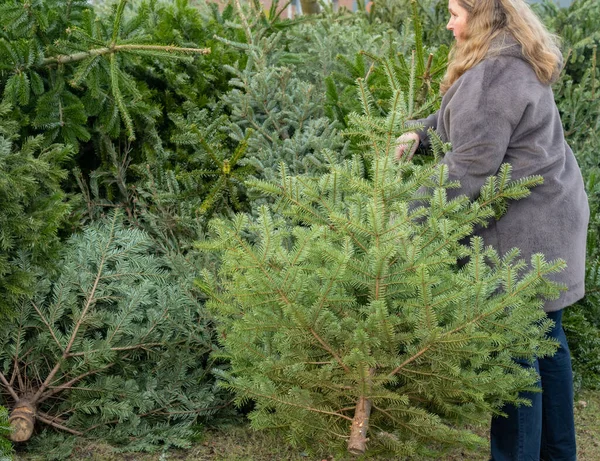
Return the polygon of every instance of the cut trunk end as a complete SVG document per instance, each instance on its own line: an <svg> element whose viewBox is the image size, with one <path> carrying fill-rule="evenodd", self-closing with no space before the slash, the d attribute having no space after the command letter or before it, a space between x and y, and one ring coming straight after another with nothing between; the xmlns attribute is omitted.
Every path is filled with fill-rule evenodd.
<svg viewBox="0 0 600 461"><path fill-rule="evenodd" d="M369 425L369 419L372 405L371 400L367 399L364 397L360 397L357 403L351 429L350 437L348 443L348 451L353 454L358 455L364 454L366 450L366 443L368 442L368 438L366 437Z"/></svg>
<svg viewBox="0 0 600 461"><path fill-rule="evenodd" d="M33 433L35 421L35 409L28 401L18 401L13 410L12 410L8 421L12 429L10 436L10 439L15 442L23 442L29 440Z"/></svg>

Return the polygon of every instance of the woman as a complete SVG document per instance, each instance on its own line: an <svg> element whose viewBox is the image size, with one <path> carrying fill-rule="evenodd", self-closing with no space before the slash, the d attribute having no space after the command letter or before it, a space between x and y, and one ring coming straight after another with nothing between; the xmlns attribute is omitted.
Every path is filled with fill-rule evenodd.
<svg viewBox="0 0 600 461"><path fill-rule="evenodd" d="M400 136L396 156L411 158L419 143L428 144L427 129L434 129L452 148L441 162L448 166L449 180L459 180L462 188L448 191L449 195L465 194L474 199L487 178L497 173L501 164L510 163L513 168L513 179L534 175L542 175L545 183L532 189L530 197L511 203L505 216L476 233L501 254L514 247L519 248L523 257L528 261L533 253L542 252L549 261L558 258L566 260L568 268L554 278L568 288L559 298L545 302L544 310L556 325L549 334L561 343L555 356L536 360L533 365L539 373L542 392L525 394L533 406L507 406L503 410L509 417L493 417L491 431L491 456L493 461L550 460L570 461L576 459L571 362L568 347L561 324L562 310L584 296L585 247L589 210L581 173L571 150L565 142L560 118L550 86L558 76L562 59L555 40L523 0L449 0L450 19L447 28L453 32L456 42L450 56L448 69L441 86L443 97L440 111L418 122L425 129Z"/></svg>

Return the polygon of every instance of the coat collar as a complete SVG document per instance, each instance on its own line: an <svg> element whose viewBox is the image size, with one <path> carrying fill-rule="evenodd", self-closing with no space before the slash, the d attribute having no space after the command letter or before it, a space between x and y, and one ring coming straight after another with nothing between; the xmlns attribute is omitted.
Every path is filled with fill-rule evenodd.
<svg viewBox="0 0 600 461"><path fill-rule="evenodd" d="M487 55L491 57L496 56L511 56L527 61L522 51L520 43L508 32L501 32L491 40Z"/></svg>
<svg viewBox="0 0 600 461"><path fill-rule="evenodd" d="M513 35L506 31L502 31L495 37L491 40L488 52L486 57L509 56L517 58L529 63L529 62L523 53L521 44L513 37ZM553 82L558 78L563 66L563 59L562 55L559 55L556 69L552 80Z"/></svg>

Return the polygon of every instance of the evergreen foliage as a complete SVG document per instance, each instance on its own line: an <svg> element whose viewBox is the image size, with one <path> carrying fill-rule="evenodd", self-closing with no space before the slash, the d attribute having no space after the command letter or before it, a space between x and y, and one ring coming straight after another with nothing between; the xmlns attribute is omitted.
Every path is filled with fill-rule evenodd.
<svg viewBox="0 0 600 461"><path fill-rule="evenodd" d="M4 407L0 407L0 461L11 461L12 446L8 439L9 434L10 436L11 429L8 423L8 411Z"/></svg>
<svg viewBox="0 0 600 461"><path fill-rule="evenodd" d="M574 360L574 366L577 378L581 386L588 388L600 388L600 237L600 165L597 158L597 154L600 148L600 108L597 103L597 88L600 81L600 72L597 67L597 51L594 47L590 65L578 83L574 82L570 74L567 74L558 86L557 101L563 117L567 139L575 153L583 173L590 206L590 219L587 242L586 281L586 297L574 307L566 310L565 323Z"/></svg>
<svg viewBox="0 0 600 461"><path fill-rule="evenodd" d="M70 207L60 186L67 174L61 167L72 154L72 150L60 144L45 145L42 136L33 137L23 140L19 139L17 123L10 120L9 115L13 107L5 101L0 104L0 201L2 205L0 209L0 314L5 322L5 315L10 314L16 302L24 296L31 293L32 282L37 272L43 268L50 269L59 244L57 230L64 223Z"/></svg>
<svg viewBox="0 0 600 461"><path fill-rule="evenodd" d="M600 32L597 21L600 16L600 4L594 0L579 0L572 2L570 6L562 8L555 2L546 0L534 6L546 23L548 27L559 35L562 41L566 56L567 73L578 82L587 69L592 55L592 49L600 44Z"/></svg>
<svg viewBox="0 0 600 461"><path fill-rule="evenodd" d="M279 163L284 161L292 171L305 173L320 168L323 160L318 153L326 146L339 150L341 140L334 124L323 116L321 95L313 83L295 72L302 55L297 51L288 53L286 43L288 39L283 31L274 32L263 24L260 16L255 10L243 8L238 4L238 13L241 19L241 27L247 37L245 43L225 42L244 51L248 57L245 66L224 66L232 75L230 82L233 89L223 96L222 100L230 114L227 129L231 137L238 143L247 138L248 146L246 163L252 165L259 177L272 178L276 176Z"/></svg>
<svg viewBox="0 0 600 461"><path fill-rule="evenodd" d="M290 441L308 447L341 448L345 443L352 453L363 453L368 439L370 453L383 452L405 457L417 454L437 456L449 445L475 446L482 441L463 424L486 421L490 413L500 413L502 402L525 403L516 392L535 387L536 373L513 362L513 357L530 358L554 353L556 345L543 337L549 326L541 308L540 296L555 297L560 289L545 277L565 266L561 261L548 262L536 254L529 263L518 259L518 249L499 256L476 237L465 243L473 229L504 210L511 200L525 197L540 180L539 176L511 182L509 165L504 165L497 177L490 178L473 204L464 195L449 201L446 189L458 186L447 182L445 166L422 166L394 161L395 139L403 132L408 103L388 65L387 72L391 95L388 114L380 115L364 82L357 82L364 115L351 114L348 135L359 137L364 153L342 163L330 153L326 172L320 175L294 175L282 163L279 182L249 181L252 187L278 199L277 206L261 206L257 218L241 213L232 220L215 220L212 224L214 236L199 247L222 252L223 261L217 278L206 270L198 284L211 296L209 306L219 318L224 356L231 360L231 370L221 374L227 388L236 392L238 406L253 399L256 408L249 414L253 428L284 428ZM433 144L438 156L445 146L438 140Z"/></svg>
<svg viewBox="0 0 600 461"><path fill-rule="evenodd" d="M134 117L135 113L140 121L151 122L153 108L145 104L144 88L124 70L123 59L140 57L189 59L186 54L206 54L210 50L159 45L152 41L140 28L149 13L142 8L138 15L129 18L125 17L127 0L121 0L115 7L111 25L96 20L94 13L85 0L56 0L25 2L14 0L4 2L0 10L5 25L0 45L2 68L3 98L15 106L21 119L30 115L32 128L43 130L48 142L57 140L77 146L80 141L88 141L91 137L90 126L93 120L97 121L96 128L115 138L123 127L129 140L135 139Z"/></svg>
<svg viewBox="0 0 600 461"><path fill-rule="evenodd" d="M37 388L40 422L59 431L41 430L26 446L46 460L64 458L75 442L72 433L101 438L129 449L151 450L160 445L185 446L205 417L228 405L228 394L216 386L210 370L223 368L221 357L233 358L233 370L219 372L238 393L238 403L255 399L254 426L288 426L290 440L340 446L361 396L373 397L370 452L431 453L453 443L476 444L474 437L461 429L463 421L478 421L535 379L511 365L508 356L550 352L538 339L544 327L524 305L539 292L556 290L533 276L513 253L502 256L466 240L472 226L501 211L536 182L511 183L508 169L487 185L479 203L445 199L444 171L428 166L398 165L389 157L395 137L405 130L404 119L424 116L438 108L438 82L444 70L450 37L445 30L447 2L436 0L379 1L355 14L324 8L324 13L287 21L280 18L283 3L265 11L257 1L215 5L201 1L121 0L94 7L86 0L7 0L0 3L0 338L1 403L12 410L31 388ZM566 10L546 1L540 8L548 24L565 38L565 77L554 87L568 139L584 172L591 208L586 298L564 316L579 382L586 387L600 384L599 262L600 198L597 37L600 14L596 0L579 0ZM216 344L214 327L192 282L202 268L205 272L204 288L215 296L211 303L222 323L224 354ZM214 216L219 238L202 244L226 252L222 267L214 253L197 253L192 242L204 239L207 221ZM476 305L483 317L453 343L444 343L452 331L476 317L465 308ZM389 372L431 343L431 348L388 379ZM90 278L102 273L94 298L90 297ZM275 301L281 294L298 296L295 305ZM511 302L510 293L529 281L533 284ZM561 266L538 261L543 272ZM386 289L374 295L378 275ZM455 262L469 256L472 262L461 268ZM435 156L448 148L434 141ZM331 347L333 356L307 327ZM357 78L364 97L355 97ZM306 407L339 415L315 414ZM426 296L436 300L427 312ZM341 128L355 134L344 139ZM101 243L115 250L103 253ZM505 374L496 367L510 364Z"/></svg>
<svg viewBox="0 0 600 461"><path fill-rule="evenodd" d="M161 150L161 128L162 106L170 109L178 104L180 97L190 98L197 104L206 105L209 90L225 84L212 74L204 75L203 70L214 68L216 63L203 67L197 64L210 50L195 42L211 34L203 26L200 13L184 0L166 4L152 0L131 4L126 0L121 0L110 8L106 16L98 15L85 0L66 0L30 1L10 0L0 5L0 17L3 25L0 40L0 84L3 100L13 106L10 118L17 123L22 138L42 134L45 144L61 142L75 147L76 181L71 180L63 187L70 192L80 189L86 193L85 208L74 211L93 219L114 206L125 208L131 220L135 217L136 198L133 172L129 166L156 160ZM217 53L216 59L222 59L227 53ZM214 23L216 28L223 29L223 24ZM195 82L189 82L189 76L195 77Z"/></svg>
<svg viewBox="0 0 600 461"><path fill-rule="evenodd" d="M211 54L205 58L191 62L155 60L149 62L140 62L129 68L130 72L150 87L154 104L162 110L154 130L147 130L146 139L141 146L142 158L131 163L130 174L135 179L127 184L129 193L126 199L121 194L116 198L132 204L137 221L160 240L173 248L184 247L197 236L196 232L214 211L248 207L240 181L245 175L247 168L239 173L234 166L232 175L222 163L245 153L244 144L229 140L221 132L227 116L219 99L230 88L229 76L222 66L245 61L245 54L216 40L217 36L228 40L243 41L245 36L238 28L230 26L237 21L232 4L227 4L221 12L215 4L201 4L199 8L189 5L186 0L173 3L149 2L152 19L146 29L158 41L175 43L188 47L198 43L206 43L211 49ZM108 175L120 164L118 160L108 168Z"/></svg>
<svg viewBox="0 0 600 461"><path fill-rule="evenodd" d="M5 402L14 407L28 405L34 409L37 422L71 434L99 437L135 450L150 450L159 445L188 446L195 424L225 405L223 393L215 390L210 371L213 366L208 357L213 345L207 317L193 287L193 275L185 273L188 267L178 267L174 258L168 260L154 255L152 240L142 231L124 227L121 216L115 213L106 221L87 226L84 232L71 237L63 252L58 277L41 276L36 280L36 296L21 302L13 320L1 323L0 381Z"/></svg>
<svg viewBox="0 0 600 461"><path fill-rule="evenodd" d="M447 12L448 2L439 0L376 0L372 4L369 12L367 16L371 22L378 21L385 24L389 27L398 31L404 33L412 28L410 22L415 20L415 12L418 17L418 22L422 25L423 41L430 46L437 47L441 45L450 46L453 37L448 33L445 27L448 21Z"/></svg>
<svg viewBox="0 0 600 461"><path fill-rule="evenodd" d="M232 88L222 94L218 102L203 106L191 99L185 100L167 114L172 126L163 129L160 151L154 145L154 155L148 150L147 159L156 158L143 165L132 164L131 168L140 179L135 184L135 200L139 207L137 219L142 220L171 247L184 247L213 214L229 215L236 211L250 211L256 204L257 197L249 196L243 182L250 177L261 179L276 177L279 163L284 162L293 171L312 174L324 166L320 152L326 147L338 152L341 157L348 156L335 119L327 119L324 108L324 78L340 66L333 58L338 53L353 55L363 48L374 53L383 43L383 27L370 24L358 15L328 13L322 16L285 22L273 14L266 15L255 3L235 6L237 14L227 20L230 31L218 31L219 46L238 53L237 61L225 62L222 70ZM116 161L114 171L123 162Z"/></svg>
<svg viewBox="0 0 600 461"><path fill-rule="evenodd" d="M354 95L354 83L358 78L363 79L373 95L373 99L378 111L385 112L390 108L386 107L391 95L387 74L392 73L394 77L396 88L401 89L407 100L407 109L406 118L423 118L438 109L440 101L439 94L439 83L447 65L448 48L444 45L436 49L431 48L424 43L423 26L419 10L415 2L411 2L411 12L410 21L405 21L401 29L401 37L396 37L393 33L388 33L386 42L383 47L384 53L379 50L372 52L361 50L352 60L342 54L335 57L341 63L341 71L334 71L326 80L327 90L326 113L332 119L336 119L346 127L349 113L360 110L359 103Z"/></svg>

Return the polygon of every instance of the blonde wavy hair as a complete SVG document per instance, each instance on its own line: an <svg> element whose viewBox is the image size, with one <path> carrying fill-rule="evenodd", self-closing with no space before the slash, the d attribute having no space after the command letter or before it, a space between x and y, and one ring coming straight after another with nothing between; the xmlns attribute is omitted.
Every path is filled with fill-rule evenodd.
<svg viewBox="0 0 600 461"><path fill-rule="evenodd" d="M483 60L489 52L490 42L499 35L509 33L521 46L523 55L532 67L541 83L551 84L558 78L560 61L562 61L558 37L550 33L524 0L456 0L468 13L465 35L461 43L456 43L450 52L448 68L440 87L442 93L446 92L458 78L468 70Z"/></svg>

